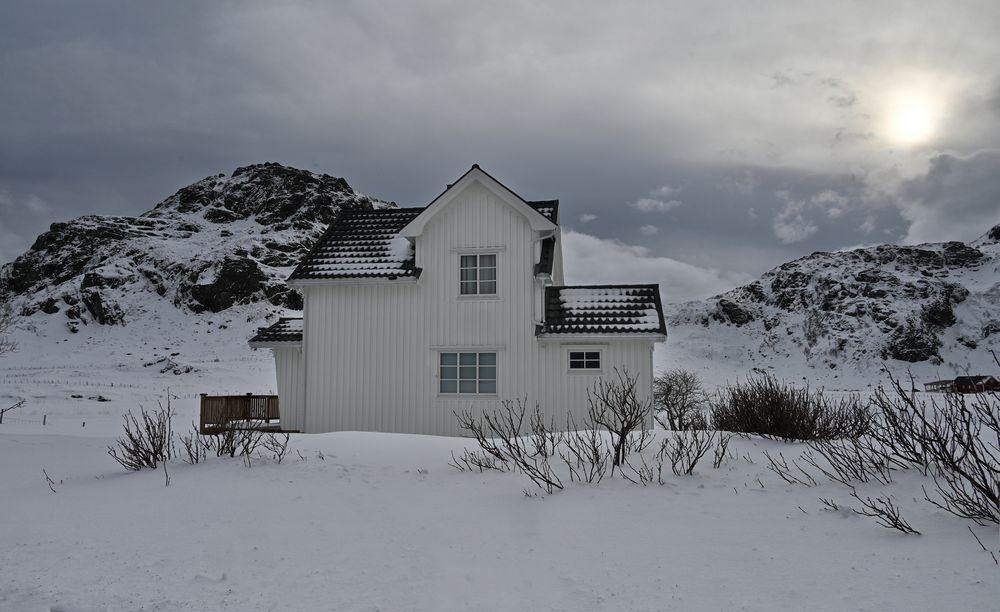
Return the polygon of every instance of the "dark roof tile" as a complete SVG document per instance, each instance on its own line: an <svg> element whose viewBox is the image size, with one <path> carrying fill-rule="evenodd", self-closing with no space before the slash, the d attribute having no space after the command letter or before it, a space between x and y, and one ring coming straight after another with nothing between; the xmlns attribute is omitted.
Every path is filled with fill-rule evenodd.
<svg viewBox="0 0 1000 612"><path fill-rule="evenodd" d="M654 285L619 285L546 287L546 300L545 323L538 330L540 334L647 334L651 333L666 334L666 330L658 286Z"/></svg>
<svg viewBox="0 0 1000 612"><path fill-rule="evenodd" d="M559 200L545 200L543 201L527 201L526 203L535 210L552 222L558 224Z"/></svg>
<svg viewBox="0 0 1000 612"><path fill-rule="evenodd" d="M258 329L258 333L248 341L252 344L289 343L301 343L303 336L303 318L281 318L275 323L268 327Z"/></svg>
<svg viewBox="0 0 1000 612"><path fill-rule="evenodd" d="M384 278L388 279L419 276L420 270L414 266L414 250L409 240L399 235L400 231L424 209L418 208L388 208L373 210L345 210L332 221L328 229L291 275L288 280L367 278Z"/></svg>

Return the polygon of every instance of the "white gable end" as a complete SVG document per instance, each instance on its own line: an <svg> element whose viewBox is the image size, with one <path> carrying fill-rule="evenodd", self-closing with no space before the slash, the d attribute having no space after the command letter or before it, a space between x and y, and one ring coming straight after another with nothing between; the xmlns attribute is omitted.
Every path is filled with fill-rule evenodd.
<svg viewBox="0 0 1000 612"><path fill-rule="evenodd" d="M492 192L501 201L507 204L524 216L532 230L539 232L553 231L558 228L555 224L529 205L519 196L480 168L475 165L433 201L415 218L400 231L400 235L407 238L416 238L422 234L428 222L439 213L458 200L460 195L469 188L478 184Z"/></svg>

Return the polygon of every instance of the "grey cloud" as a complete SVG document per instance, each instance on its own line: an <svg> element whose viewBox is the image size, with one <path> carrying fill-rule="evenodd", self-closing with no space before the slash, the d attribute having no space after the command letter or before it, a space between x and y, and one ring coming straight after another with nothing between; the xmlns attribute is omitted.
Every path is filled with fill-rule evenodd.
<svg viewBox="0 0 1000 612"><path fill-rule="evenodd" d="M905 182L899 190L903 215L911 222L905 241L916 242L951 240L968 240L978 236L1000 221L1000 151L982 151L965 158L947 154L941 154L931 159L928 171L923 175Z"/></svg>
<svg viewBox="0 0 1000 612"><path fill-rule="evenodd" d="M916 8L907 3L809 8L764 5L751 12L728 6L707 18L702 7L686 2L621 6L583 1L567 12L535 3L337 3L277 2L51 3L40 0L6 7L0 27L0 189L22 203L33 193L50 211L20 215L0 207L0 260L15 256L52 222L84 214L137 214L192 181L251 162L274 161L345 177L358 190L407 205L423 205L475 161L528 197L560 197L567 225L596 214L586 229L600 239L648 244L651 255L734 274L757 273L808 250L827 250L869 239L859 228L869 215L895 236L907 233L898 208L849 206L837 219L803 216L818 228L798 243L776 242L771 222L783 205L773 194L784 189L800 200L829 189L850 195L850 173L904 165L925 152L888 151L878 134L867 114L872 93L917 56L927 69L966 75L994 74L997 43L983 16L998 10L984 1L966 16L943 6ZM982 147L1000 123L992 110L952 128L949 149L965 154ZM643 197L662 202L680 201L653 237L638 233L650 216L623 204ZM930 37L920 23L954 22L963 35L937 31ZM684 184L683 198L647 195L663 184ZM997 91L994 81L975 90L982 109ZM849 92L857 101L842 108L829 99ZM893 20L892 33L878 25ZM842 145L829 146L842 131Z"/></svg>

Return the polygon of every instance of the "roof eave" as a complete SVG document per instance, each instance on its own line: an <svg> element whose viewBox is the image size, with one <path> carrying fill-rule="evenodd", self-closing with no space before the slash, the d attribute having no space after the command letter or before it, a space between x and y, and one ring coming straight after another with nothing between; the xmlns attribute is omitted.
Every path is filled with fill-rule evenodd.
<svg viewBox="0 0 1000 612"><path fill-rule="evenodd" d="M286 283L289 287L296 288L302 288L308 286L325 285L329 286L348 285L403 284L410 284L417 283L420 270L416 269L413 275L401 276L392 278L386 277L352 277L330 278L307 278L289 279Z"/></svg>
<svg viewBox="0 0 1000 612"><path fill-rule="evenodd" d="M302 340L288 341L251 341L247 342L251 348L277 349L278 348L299 348L303 345Z"/></svg>
<svg viewBox="0 0 1000 612"><path fill-rule="evenodd" d="M650 340L656 343L665 342L667 338L666 334L657 332L625 333L547 333L543 332L538 334L535 338L539 341L551 342L556 341L570 341L577 342L593 340L599 340L603 341L614 340Z"/></svg>

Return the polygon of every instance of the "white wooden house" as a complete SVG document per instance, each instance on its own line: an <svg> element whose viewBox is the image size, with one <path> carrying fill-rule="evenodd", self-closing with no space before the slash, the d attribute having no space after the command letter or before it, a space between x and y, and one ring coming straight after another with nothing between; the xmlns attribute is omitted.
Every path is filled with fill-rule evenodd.
<svg viewBox="0 0 1000 612"><path fill-rule="evenodd" d="M565 286L557 201L526 201L475 165L426 207L343 211L287 280L304 295L303 318L281 320L252 337L250 346L274 351L282 428L307 432L352 430L460 435L453 411L493 408L502 399L526 397L562 423L570 410L581 423L587 408L587 391L597 379L623 369L638 377L640 393L652 395L653 346L667 337L657 285Z"/></svg>

